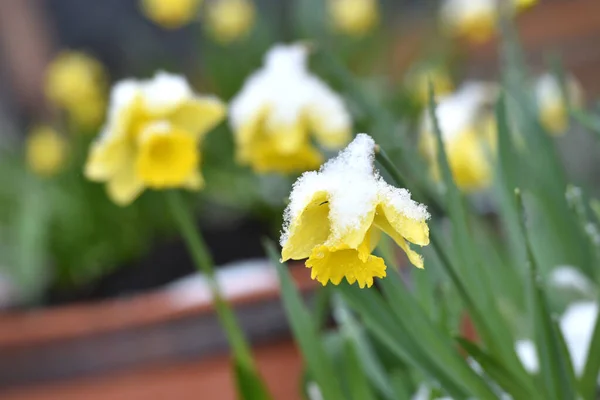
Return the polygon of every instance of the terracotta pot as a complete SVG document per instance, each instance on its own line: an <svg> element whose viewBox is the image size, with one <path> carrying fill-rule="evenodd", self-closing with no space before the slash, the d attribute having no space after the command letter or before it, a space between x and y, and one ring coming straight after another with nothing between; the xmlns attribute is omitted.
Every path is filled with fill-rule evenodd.
<svg viewBox="0 0 600 400"><path fill-rule="evenodd" d="M202 281L195 278L151 292L125 298L22 312L12 312L0 315L0 399L113 399L185 398L236 399L227 353L227 344L214 313L209 292ZM299 399L299 380L301 369L301 359L290 338L287 323L279 299L278 282L273 268L263 263L236 273L226 270L219 275L226 295L234 305L243 327L254 346L260 369L275 398ZM304 265L296 264L289 268L302 292L309 298L315 285Z"/></svg>

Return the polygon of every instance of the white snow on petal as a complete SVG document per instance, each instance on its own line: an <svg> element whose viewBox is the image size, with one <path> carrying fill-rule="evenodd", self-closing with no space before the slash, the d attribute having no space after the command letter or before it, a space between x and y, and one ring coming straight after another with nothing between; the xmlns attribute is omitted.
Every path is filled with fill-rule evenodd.
<svg viewBox="0 0 600 400"><path fill-rule="evenodd" d="M447 0L443 2L440 10L442 20L447 27L454 28L461 26L464 22L482 17L485 18L486 16L495 14L498 3L498 0Z"/></svg>
<svg viewBox="0 0 600 400"><path fill-rule="evenodd" d="M555 75L546 72L537 79L534 90L536 100L540 109L550 108L562 105L564 101L563 94L561 88L560 83ZM569 74L566 78L566 83L567 93L574 106L580 106L583 102L583 92L581 87L577 80Z"/></svg>
<svg viewBox="0 0 600 400"><path fill-rule="evenodd" d="M352 142L334 158L325 163L318 172L306 172L294 184L290 197L290 202L284 214L284 228L280 242L283 246L287 240L289 227L292 221L297 218L316 193L327 192L330 210L329 215L332 230L330 239L335 240L351 230L359 227L362 221L376 206L381 201L386 201L409 218L422 221L430 217L425 207L411 200L410 193L405 189L400 189L390 186L382 179L374 168L375 142L368 134L358 134Z"/></svg>
<svg viewBox="0 0 600 400"><path fill-rule="evenodd" d="M539 363L535 345L531 340L523 339L525 340L518 340L515 344L515 350L518 357L527 371L531 373L537 373L539 369Z"/></svg>
<svg viewBox="0 0 600 400"><path fill-rule="evenodd" d="M188 99L193 98L193 92L185 78L181 76L164 72L159 72L151 79L143 82L143 95L145 105L149 111L153 112L165 110L172 110Z"/></svg>
<svg viewBox="0 0 600 400"><path fill-rule="evenodd" d="M567 347L569 350L575 373L580 376L584 369L591 340L598 313L598 304L595 302L580 302L570 305L562 316L560 322L560 327L563 333Z"/></svg>
<svg viewBox="0 0 600 400"><path fill-rule="evenodd" d="M474 124L477 118L484 107L492 102L497 91L495 85L489 83L473 81L464 83L456 92L449 95L440 97L437 104L436 111L436 115L444 141L448 143ZM425 110L422 120L422 131L425 133L433 134L433 122L429 110Z"/></svg>
<svg viewBox="0 0 600 400"><path fill-rule="evenodd" d="M351 122L350 116L341 98L335 93L321 80L309 72L307 66L308 48L301 44L276 45L266 54L263 67L249 77L241 90L232 101L230 107L230 122L235 131L252 119L265 108L269 108L269 114L266 123L272 126L285 126L294 125L308 113L316 112L317 116L321 116L328 129L336 131L349 129Z"/></svg>

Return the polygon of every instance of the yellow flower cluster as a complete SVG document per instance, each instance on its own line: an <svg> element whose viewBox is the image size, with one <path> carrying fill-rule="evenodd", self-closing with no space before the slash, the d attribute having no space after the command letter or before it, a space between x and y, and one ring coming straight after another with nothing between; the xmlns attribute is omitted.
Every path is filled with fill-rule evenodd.
<svg viewBox="0 0 600 400"><path fill-rule="evenodd" d="M206 4L205 22L207 30L211 36L215 38L218 42L226 44L237 40L246 36L250 31L254 23L255 17L255 10L254 5L251 0L214 0Z"/></svg>
<svg viewBox="0 0 600 400"><path fill-rule="evenodd" d="M436 115L440 128L450 168L456 183L460 188L466 191L474 191L486 188L491 184L493 173L490 157L494 154L496 139L496 130L493 117L486 107L492 104L495 97L496 89L494 85L473 82L465 84L454 94L440 98L436 111ZM431 117L427 111L424 117L422 131L420 139L420 146L424 154L430 163L434 179L439 180L440 176L437 160L437 142L434 135Z"/></svg>
<svg viewBox="0 0 600 400"><path fill-rule="evenodd" d="M523 10L534 5L539 0L510 0L505 3L499 0L445 0L441 9L441 15L443 27L452 35L457 36L464 37L474 42L480 42L489 39L494 33L496 29L496 23L499 13L500 7L508 5L515 13Z"/></svg>
<svg viewBox="0 0 600 400"><path fill-rule="evenodd" d="M325 286L329 281L336 285L344 278L351 284L356 282L361 288L372 286L374 277L386 277L386 266L383 259L371 254L378 243L382 233L387 234L405 251L410 261L418 268L423 268L423 261L420 255L410 248L408 242L423 246L429 244L429 230L426 222L429 217L426 207L413 201L408 191L390 186L379 177L373 167L375 142L367 134L359 134L353 142L335 158L323 165L319 172L306 172L296 182L290 195L290 203L285 213L285 225L281 240L283 260L308 258L305 265L311 269L311 276Z"/></svg>
<svg viewBox="0 0 600 400"><path fill-rule="evenodd" d="M284 172L303 171L316 168L323 162L323 156L311 141L311 134L322 147L330 149L338 149L349 142L351 135L351 118L341 98L336 94L323 82L308 71L306 66L307 50L304 46L297 44L288 46L277 45L266 54L264 67L252 75L247 81L241 91L232 101L230 108L230 120L237 144L237 157L240 163L251 166L256 172Z"/></svg>
<svg viewBox="0 0 600 400"><path fill-rule="evenodd" d="M83 53L72 51L60 53L51 63L46 72L45 92L48 99L57 106L66 110L69 117L76 126L86 128L96 127L102 120L105 111L106 95L106 76L102 65L95 59Z"/></svg>
<svg viewBox="0 0 600 400"><path fill-rule="evenodd" d="M67 156L68 148L68 144L64 137L62 136L52 128L48 126L38 126L31 129L26 141L26 161L30 170L39 175L45 177L50 177L56 175L63 169Z"/></svg>
<svg viewBox="0 0 600 400"><path fill-rule="evenodd" d="M226 113L225 105L216 97L195 95L184 78L166 73L158 73L153 79L146 81L125 80L116 84L112 92L108 120L100 136L91 147L85 169L86 176L93 181L106 182L109 196L116 204L125 205L133 201L145 188L162 189L182 187L194 190L203 187L203 179L199 169L200 159L199 144L206 133L221 121Z"/></svg>
<svg viewBox="0 0 600 400"><path fill-rule="evenodd" d="M140 4L142 11L147 18L159 25L167 29L177 29L191 22L197 15L201 0L141 0Z"/></svg>
<svg viewBox="0 0 600 400"><path fill-rule="evenodd" d="M376 26L379 20L379 9L377 0L328 0L328 7L333 27L337 31L341 33L353 36L363 36Z"/></svg>

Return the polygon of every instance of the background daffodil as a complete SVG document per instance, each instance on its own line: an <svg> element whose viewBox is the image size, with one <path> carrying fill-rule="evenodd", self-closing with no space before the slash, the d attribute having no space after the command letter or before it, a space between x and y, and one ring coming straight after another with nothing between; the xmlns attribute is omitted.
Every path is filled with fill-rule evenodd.
<svg viewBox="0 0 600 400"><path fill-rule="evenodd" d="M80 127L96 127L101 123L106 105L106 74L102 65L99 61L84 53L73 51L66 51L61 53L51 62L46 71L45 94L49 101L58 107L65 110L70 120Z"/></svg>
<svg viewBox="0 0 600 400"><path fill-rule="evenodd" d="M118 204L125 205L133 201L145 188L162 189L181 187L197 190L203 186L203 180L199 170L200 154L198 146L205 134L223 119L226 111L225 106L219 99L211 96L201 96L194 94L184 77L159 72L153 79L145 81L127 80L117 83L112 92L108 120L100 136L91 147L85 169L86 176L91 180L106 183L109 196Z"/></svg>
<svg viewBox="0 0 600 400"><path fill-rule="evenodd" d="M206 4L205 17L206 27L209 34L219 42L224 43L229 43L244 37L249 33L253 26L255 20L256 14L254 3L250 0L214 0Z"/></svg>
<svg viewBox="0 0 600 400"><path fill-rule="evenodd" d="M328 0L328 7L333 28L338 32L354 36L362 36L369 32L379 21L379 13L378 0Z"/></svg>
<svg viewBox="0 0 600 400"><path fill-rule="evenodd" d="M141 0L140 3L142 11L147 18L166 29L177 29L191 22L197 15L201 0Z"/></svg>
<svg viewBox="0 0 600 400"><path fill-rule="evenodd" d="M375 144L373 139L365 134L359 134L353 142L335 158L326 163L318 172L308 172L302 175L295 184L290 195L290 203L285 213L284 230L281 239L283 260L308 258L305 265L312 270L310 275L324 285L330 281L337 286L344 277L351 284L357 282L361 288L371 286L375 277L386 277L386 266L382 258L371 255L383 232L392 238L405 252L412 263L419 268L423 267L422 257L411 249L408 242L423 246L429 244L429 231L426 221L429 217L426 207L412 200L409 191L390 186L378 174L373 167Z"/></svg>
<svg viewBox="0 0 600 400"><path fill-rule="evenodd" d="M535 95L538 108L540 122L549 133L553 135L562 135L567 131L569 122L569 105L577 108L583 106L583 95L582 90L578 82L571 76L567 76L565 82L565 92L564 94L557 77L550 74L545 74L539 77L535 85Z"/></svg>
<svg viewBox="0 0 600 400"><path fill-rule="evenodd" d="M500 9L504 4L509 6L511 11L516 12L521 11L534 5L538 0L509 0L505 4L499 0L445 0L442 5L441 12L442 24L449 34L466 38L474 42L480 42L489 39L494 33L496 29L496 21L498 17Z"/></svg>
<svg viewBox="0 0 600 400"><path fill-rule="evenodd" d="M494 149L495 139L495 126L490 121L486 106L491 105L495 97L496 89L493 85L477 82L470 82L465 84L456 92L448 96L441 97L436 110L436 114L444 143L449 165L455 181L460 188L466 191L474 191L487 187L491 182L493 175L492 166L489 159L490 151ZM431 166L433 175L436 180L440 180L439 169L437 163L437 145L433 131L433 125L430 113L426 111L423 118L422 131L420 139L420 146Z"/></svg>
<svg viewBox="0 0 600 400"><path fill-rule="evenodd" d="M58 174L63 168L65 164L69 147L66 139L50 126L37 126L30 131L26 141L26 159L29 169L40 176L49 177Z"/></svg>
<svg viewBox="0 0 600 400"><path fill-rule="evenodd" d="M248 165L258 172L283 172L302 171L317 168L324 158L310 140L312 135L321 146L330 149L337 149L348 143L351 136L351 118L341 98L323 82L308 71L307 64L308 49L300 44L286 46L278 44L267 53L263 67L249 78L240 92L232 101L230 109L230 120L235 136L237 151L237 157L240 163Z"/></svg>

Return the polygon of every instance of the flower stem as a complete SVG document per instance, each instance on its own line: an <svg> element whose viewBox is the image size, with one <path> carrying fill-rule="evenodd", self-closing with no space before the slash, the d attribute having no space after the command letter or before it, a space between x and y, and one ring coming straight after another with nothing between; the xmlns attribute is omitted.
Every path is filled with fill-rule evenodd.
<svg viewBox="0 0 600 400"><path fill-rule="evenodd" d="M213 261L208 248L200 232L194 223L195 219L193 214L179 192L175 191L165 192L170 210L183 237L197 269L205 275L211 291L216 311L229 343L236 361L250 370L256 370L249 346L230 306L224 299L215 276Z"/></svg>

